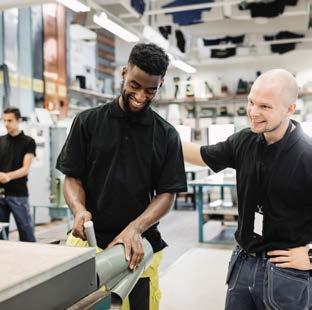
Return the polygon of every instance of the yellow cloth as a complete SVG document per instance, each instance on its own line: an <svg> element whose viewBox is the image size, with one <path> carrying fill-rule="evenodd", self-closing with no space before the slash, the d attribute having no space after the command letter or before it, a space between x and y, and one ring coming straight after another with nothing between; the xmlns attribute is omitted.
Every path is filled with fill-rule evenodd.
<svg viewBox="0 0 312 310"><path fill-rule="evenodd" d="M161 262L163 258L163 252L161 251L154 254L152 260L151 264L148 269L145 270L141 277L141 278L145 278L150 277L150 297L149 295L150 305L149 310L159 310L159 302L161 297L161 293L159 287L159 278L158 269ZM74 237L71 232L67 237L66 245L70 246L83 247L87 247L88 245L87 241L83 241L82 239ZM121 310L136 310L134 309L130 309L129 301L127 297L123 302ZM102 252L104 250L98 247L96 249L96 253ZM105 290L104 286L101 290Z"/></svg>

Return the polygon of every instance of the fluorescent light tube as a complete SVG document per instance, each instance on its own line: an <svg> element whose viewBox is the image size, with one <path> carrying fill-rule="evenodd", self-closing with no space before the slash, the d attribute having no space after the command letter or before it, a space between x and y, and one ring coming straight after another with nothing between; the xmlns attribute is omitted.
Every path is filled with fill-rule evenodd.
<svg viewBox="0 0 312 310"><path fill-rule="evenodd" d="M169 58L170 61L174 60L174 56L170 53L167 52L167 54Z"/></svg>
<svg viewBox="0 0 312 310"><path fill-rule="evenodd" d="M74 11L75 12L86 12L90 11L90 7L89 7L77 0L58 0L56 1L62 4L68 8Z"/></svg>
<svg viewBox="0 0 312 310"><path fill-rule="evenodd" d="M98 25L111 32L122 39L128 42L135 42L139 41L139 38L127 30L116 23L112 21L107 17L106 13L102 12L99 16L95 14L93 17L93 21Z"/></svg>
<svg viewBox="0 0 312 310"><path fill-rule="evenodd" d="M169 41L165 39L162 35L151 27L147 25L145 27L144 25L143 36L144 38L157 45L165 50L168 50L169 46Z"/></svg>
<svg viewBox="0 0 312 310"><path fill-rule="evenodd" d="M197 70L193 67L184 62L183 61L174 59L174 60L171 61L171 64L176 67L188 73L195 73Z"/></svg>

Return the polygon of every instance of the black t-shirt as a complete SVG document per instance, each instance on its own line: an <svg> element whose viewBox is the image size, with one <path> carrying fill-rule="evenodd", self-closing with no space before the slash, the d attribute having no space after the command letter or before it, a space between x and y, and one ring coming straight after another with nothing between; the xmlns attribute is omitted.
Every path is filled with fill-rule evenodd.
<svg viewBox="0 0 312 310"><path fill-rule="evenodd" d="M34 140L22 132L16 136L11 136L8 134L0 137L0 172L8 172L20 169L23 165L24 156L27 154L32 154L36 155L36 144ZM1 187L5 189L5 195L10 196L17 196L19 197L28 196L27 181L27 176L21 178L12 180L5 184L0 184L0 188Z"/></svg>
<svg viewBox="0 0 312 310"><path fill-rule="evenodd" d="M275 249L284 249L304 245L312 241L312 167L311 163L312 153L312 139L304 134L299 123L292 121L296 126L295 130L291 132L289 138L284 142L285 137L281 140L271 145L264 144L262 136L252 133L250 129L245 129L232 135L224 142L209 146L201 147L201 154L204 161L216 172L228 167L236 169L237 177L238 210L239 214L238 227L235 236L238 243L247 251L257 252ZM264 221L263 226L263 238L253 233L255 211L260 198L263 202ZM278 150L280 154L276 162L272 163ZM260 163L260 179L257 167ZM267 183L264 190L262 186ZM261 195L263 191L265 195Z"/></svg>
<svg viewBox="0 0 312 310"><path fill-rule="evenodd" d="M187 190L181 145L178 133L173 127L150 108L138 113L124 113L119 106L117 98L114 102L82 112L75 118L70 133L57 161L57 168L65 174L81 180L86 194L86 209L92 213L97 241L100 247L104 248L132 221L142 214L149 204L154 194L182 192ZM142 235L150 241L155 253L167 245L162 240L156 223Z"/></svg>

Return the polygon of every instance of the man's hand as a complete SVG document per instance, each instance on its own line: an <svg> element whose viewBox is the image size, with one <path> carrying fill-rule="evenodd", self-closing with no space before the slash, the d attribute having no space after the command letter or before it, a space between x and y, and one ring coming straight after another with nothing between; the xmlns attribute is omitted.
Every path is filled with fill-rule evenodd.
<svg viewBox="0 0 312 310"><path fill-rule="evenodd" d="M79 211L75 214L74 219L74 221L72 231L73 236L81 238L82 240L86 240L86 236L84 232L84 223L91 220L92 218L92 217L91 213L85 210L81 211Z"/></svg>
<svg viewBox="0 0 312 310"><path fill-rule="evenodd" d="M117 244L123 244L125 248L125 255L126 259L129 263L129 269L135 269L140 263L143 260L144 256L143 240L141 235L134 225L134 224L130 223L120 234L116 236L112 242L106 248L111 248Z"/></svg>
<svg viewBox="0 0 312 310"><path fill-rule="evenodd" d="M5 184L11 181L11 180L8 173L0 172L0 183Z"/></svg>
<svg viewBox="0 0 312 310"><path fill-rule="evenodd" d="M270 251L266 254L271 257L270 260L273 263L278 267L285 268L292 268L300 270L310 270L311 266L308 253L308 247L306 246L303 246L299 247L293 248L286 250L278 250Z"/></svg>

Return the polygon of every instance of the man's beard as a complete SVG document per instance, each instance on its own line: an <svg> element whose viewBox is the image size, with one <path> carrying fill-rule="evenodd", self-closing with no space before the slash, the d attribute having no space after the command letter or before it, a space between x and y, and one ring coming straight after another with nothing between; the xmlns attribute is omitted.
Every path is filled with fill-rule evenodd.
<svg viewBox="0 0 312 310"><path fill-rule="evenodd" d="M144 102L144 106L141 110L136 112L131 110L129 100L130 102L130 97L133 97L130 95L126 95L126 90L124 88L124 81L122 81L121 88L121 95L123 100L123 104L126 112L129 113L133 113L135 114L140 113L144 111L149 107L152 102L152 100L147 100Z"/></svg>

